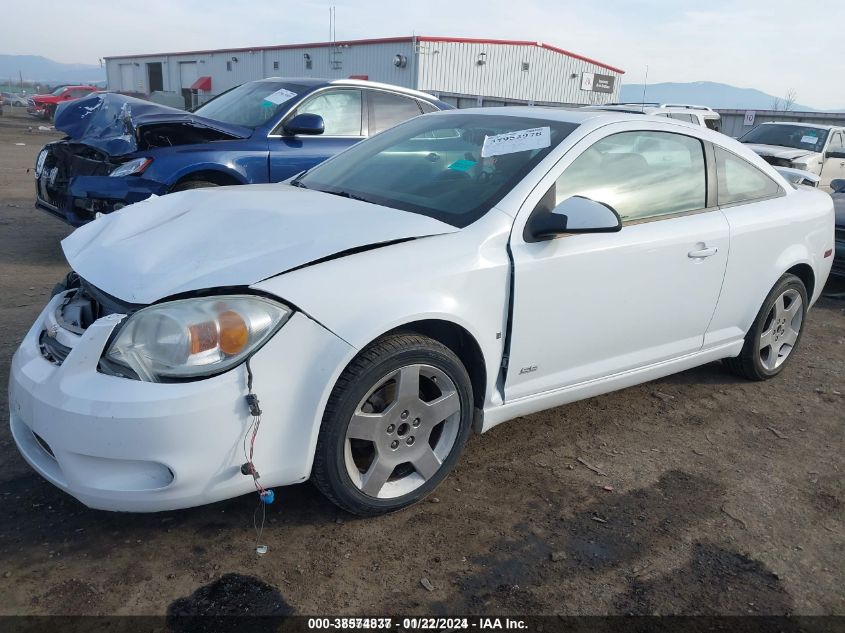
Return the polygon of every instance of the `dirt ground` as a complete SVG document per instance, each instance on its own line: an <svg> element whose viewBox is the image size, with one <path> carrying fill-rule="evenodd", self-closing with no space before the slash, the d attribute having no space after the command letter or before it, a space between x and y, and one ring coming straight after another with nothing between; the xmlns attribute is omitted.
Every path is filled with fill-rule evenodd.
<svg viewBox="0 0 845 633"><path fill-rule="evenodd" d="M810 314L801 347L781 377L764 383L745 383L713 364L655 382L516 420L471 440L457 469L428 501L398 514L360 521L336 509L308 484L277 490L277 503L269 508L262 542L270 547L266 556L255 555L254 495L191 510L143 515L91 511L38 477L19 456L9 434L5 383L13 351L67 268L58 243L70 229L32 206L34 177L28 172L41 145L57 135L26 129L43 123L8 110L0 120L0 318L0 411L0 614L130 614L203 613L394 614L407 613L470 614L845 614L845 526L843 522L843 427L845 423L845 302L823 299ZM606 474L592 472L578 458Z"/></svg>

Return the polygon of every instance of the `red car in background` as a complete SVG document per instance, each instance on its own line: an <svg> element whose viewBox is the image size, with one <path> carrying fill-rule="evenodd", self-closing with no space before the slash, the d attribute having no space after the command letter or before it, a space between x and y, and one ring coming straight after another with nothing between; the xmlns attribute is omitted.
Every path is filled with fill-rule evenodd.
<svg viewBox="0 0 845 633"><path fill-rule="evenodd" d="M51 121L59 104L78 99L89 95L99 90L97 87L88 85L65 85L57 88L48 94L33 95L27 99L27 112L31 115L43 118Z"/></svg>

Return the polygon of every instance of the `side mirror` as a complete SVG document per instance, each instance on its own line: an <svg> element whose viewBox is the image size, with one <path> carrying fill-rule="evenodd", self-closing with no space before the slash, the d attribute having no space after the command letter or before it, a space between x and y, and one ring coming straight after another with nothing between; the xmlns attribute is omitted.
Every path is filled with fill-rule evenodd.
<svg viewBox="0 0 845 633"><path fill-rule="evenodd" d="M845 192L845 179L835 179L831 181L830 185L833 192Z"/></svg>
<svg viewBox="0 0 845 633"><path fill-rule="evenodd" d="M287 134L294 135L319 135L323 133L325 128L324 121L320 115L308 113L302 113L296 115L285 124L283 129Z"/></svg>
<svg viewBox="0 0 845 633"><path fill-rule="evenodd" d="M836 148L838 149L831 150L826 153L826 157L828 158L845 159L845 148Z"/></svg>
<svg viewBox="0 0 845 633"><path fill-rule="evenodd" d="M622 221L617 212L610 206L582 196L572 196L559 204L550 211L539 208L534 212L528 222L525 234L528 241L536 242L551 239L563 234L619 232L622 227Z"/></svg>

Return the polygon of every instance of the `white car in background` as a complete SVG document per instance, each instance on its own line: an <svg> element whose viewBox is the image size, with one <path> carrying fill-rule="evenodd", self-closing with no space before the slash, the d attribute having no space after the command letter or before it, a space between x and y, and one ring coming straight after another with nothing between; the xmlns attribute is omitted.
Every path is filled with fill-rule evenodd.
<svg viewBox="0 0 845 633"><path fill-rule="evenodd" d="M845 128L796 122L766 122L760 124L742 136L739 140L773 166L801 170L819 176L818 187L829 188L832 180L845 178Z"/></svg>
<svg viewBox="0 0 845 633"><path fill-rule="evenodd" d="M10 374L11 430L24 458L45 478L93 508L128 511L155 511L192 506L311 479L333 501L350 512L369 516L409 506L434 490L456 463L471 429L486 432L499 423L722 359L738 374L758 381L776 376L791 358L830 270L834 245L833 200L818 190L792 187L754 153L728 137L689 123L608 112L514 107L453 111L421 116L360 143L288 183L186 191L138 203L84 225L61 243L74 272L41 313L14 356Z"/></svg>
<svg viewBox="0 0 845 633"><path fill-rule="evenodd" d="M584 109L611 111L629 113L638 113L664 117L682 121L709 128L715 131L721 131L721 115L708 106L687 104L633 103L609 103L604 105L592 106L585 106Z"/></svg>

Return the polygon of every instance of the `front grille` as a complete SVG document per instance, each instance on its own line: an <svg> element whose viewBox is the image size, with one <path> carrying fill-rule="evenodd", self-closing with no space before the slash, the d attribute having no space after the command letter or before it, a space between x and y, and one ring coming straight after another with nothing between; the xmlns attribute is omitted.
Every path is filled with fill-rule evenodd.
<svg viewBox="0 0 845 633"><path fill-rule="evenodd" d="M104 176L109 174L114 166L110 163L104 154L86 145L64 141L47 144L44 148L46 154L41 171L36 182L38 198L52 207L60 209L64 208L69 184L72 178L78 176ZM94 219L91 213L88 219Z"/></svg>

